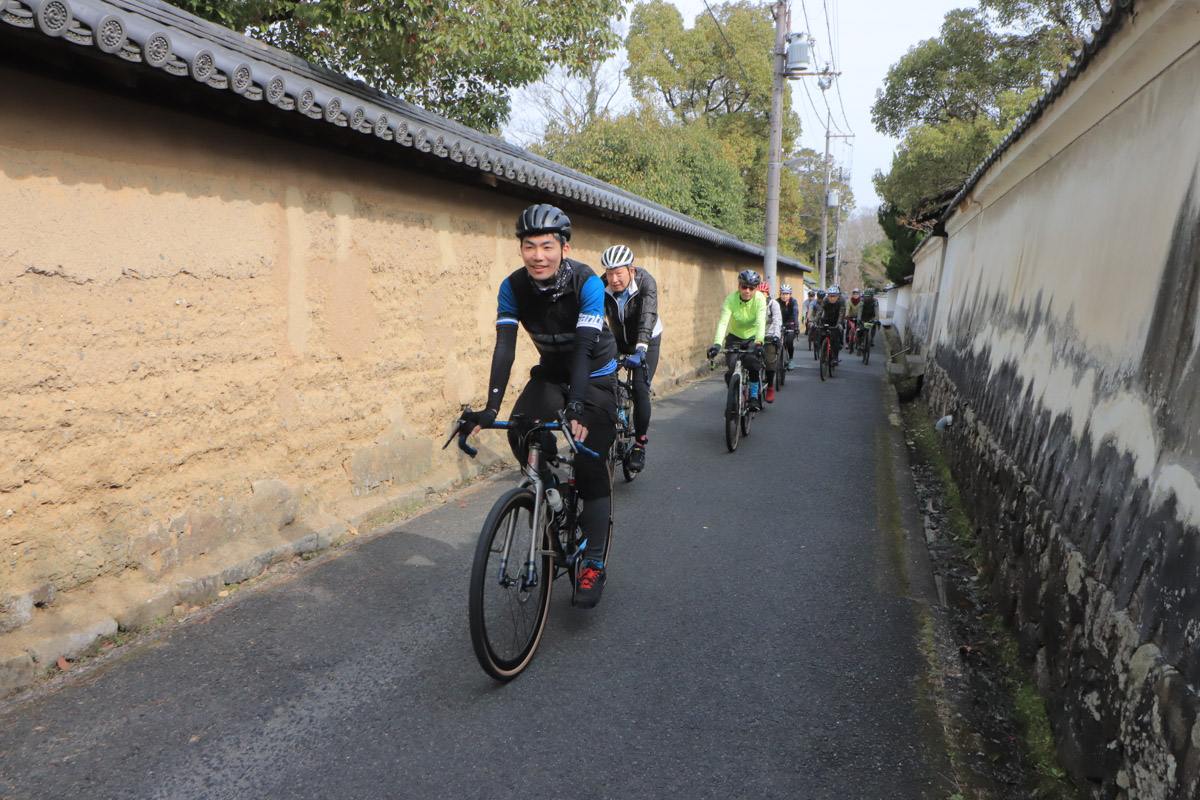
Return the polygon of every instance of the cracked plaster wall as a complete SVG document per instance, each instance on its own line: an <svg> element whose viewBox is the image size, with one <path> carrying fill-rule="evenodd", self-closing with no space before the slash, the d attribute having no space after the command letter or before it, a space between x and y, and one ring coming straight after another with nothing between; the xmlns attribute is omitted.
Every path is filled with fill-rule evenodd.
<svg viewBox="0 0 1200 800"><path fill-rule="evenodd" d="M1088 129L997 197L970 203L949 223L949 238L922 250L914 283L914 336L932 354L926 385L933 413L956 415L946 443L965 499L979 525L997 598L1017 632L1048 703L1064 765L1090 798L1194 798L1200 795L1200 377L1200 177L1200 58L1193 46ZM1053 138L1051 126L1025 134ZM1134 30L1130 36L1154 36L1155 29Z"/></svg>
<svg viewBox="0 0 1200 800"><path fill-rule="evenodd" d="M490 365L498 282L520 264L511 226L529 200L295 144L207 120L0 67L8 110L0 118L0 430L0 633L25 625L45 599L107 576L160 579L192 560L307 519L332 516L348 524L379 503L461 478L506 453L502 440L485 441L478 463L438 448L460 403L480 404ZM616 225L575 211L574 257L595 265L603 248L617 241L629 245L659 282L666 335L657 385L661 390L696 373L722 301L739 270L758 266L754 259ZM532 361L533 349L523 337L505 408L511 405Z"/></svg>

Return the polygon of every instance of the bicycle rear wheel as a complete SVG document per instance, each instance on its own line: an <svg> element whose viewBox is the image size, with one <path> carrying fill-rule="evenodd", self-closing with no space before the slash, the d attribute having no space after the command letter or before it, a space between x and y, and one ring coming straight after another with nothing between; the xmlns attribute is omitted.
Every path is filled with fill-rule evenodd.
<svg viewBox="0 0 1200 800"><path fill-rule="evenodd" d="M633 418L632 402L628 394L623 391L620 400L625 410L624 419L618 432L618 439L620 443L620 462L624 480L631 483L639 472L630 469L628 462L631 452L636 440L635 432L630 422ZM611 466L610 473L615 476L615 461Z"/></svg>
<svg viewBox="0 0 1200 800"><path fill-rule="evenodd" d="M476 656L483 670L498 680L507 681L516 677L531 661L545 628L554 574L553 560L548 530L539 530L534 517L534 493L527 486L509 490L496 502L485 521L475 553L469 593L469 618L471 639ZM527 562L531 539L538 536L538 548L531 582Z"/></svg>
<svg viewBox="0 0 1200 800"><path fill-rule="evenodd" d="M727 448L734 453L740 440L741 395L742 391L740 373L735 372L731 377L728 389L725 417L725 433Z"/></svg>

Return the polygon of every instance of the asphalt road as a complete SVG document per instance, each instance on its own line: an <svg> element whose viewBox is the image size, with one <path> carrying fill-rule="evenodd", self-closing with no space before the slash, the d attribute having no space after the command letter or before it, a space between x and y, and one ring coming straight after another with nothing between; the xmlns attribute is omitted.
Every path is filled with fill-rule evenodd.
<svg viewBox="0 0 1200 800"><path fill-rule="evenodd" d="M512 481L494 482L273 584L206 611L138 648L0 714L0 798L513 798L517 797L898 799L940 797L934 729L923 707L922 659L898 512L892 469L895 432L888 419L882 356L867 367L848 358L831 382L821 384L811 358L799 354L789 384L732 455L725 449L722 424L723 381L710 379L656 404L647 469L634 483L616 487L617 525L604 600L592 611L573 609L565 582L557 583L547 630L531 667L505 686L486 678L474 659L466 627L467 582L476 534L489 506Z"/></svg>

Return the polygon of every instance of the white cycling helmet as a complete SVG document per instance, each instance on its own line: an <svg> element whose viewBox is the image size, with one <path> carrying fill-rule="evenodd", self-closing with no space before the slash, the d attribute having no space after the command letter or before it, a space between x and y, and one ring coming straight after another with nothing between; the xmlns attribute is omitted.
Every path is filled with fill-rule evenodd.
<svg viewBox="0 0 1200 800"><path fill-rule="evenodd" d="M780 288L780 293L792 294L792 288L790 284L783 284Z"/></svg>
<svg viewBox="0 0 1200 800"><path fill-rule="evenodd" d="M608 248L603 252L601 260L601 266L606 270L630 266L633 264L634 256L630 248L623 245L615 245Z"/></svg>

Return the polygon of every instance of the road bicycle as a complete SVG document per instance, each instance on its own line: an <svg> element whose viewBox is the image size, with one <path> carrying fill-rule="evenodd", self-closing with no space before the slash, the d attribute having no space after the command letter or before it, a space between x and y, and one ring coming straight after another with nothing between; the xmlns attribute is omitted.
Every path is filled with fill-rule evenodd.
<svg viewBox="0 0 1200 800"><path fill-rule="evenodd" d="M846 321L846 329L845 345L847 352L852 354L856 352L858 335L858 323L857 319L852 318Z"/></svg>
<svg viewBox="0 0 1200 800"><path fill-rule="evenodd" d="M780 362L784 371L790 371L790 362L794 359L795 341L799 334L798 329L785 329L781 343ZM779 382L780 387L785 382L782 377Z"/></svg>
<svg viewBox="0 0 1200 800"><path fill-rule="evenodd" d="M584 556L587 541L577 521L583 504L575 487L574 466L578 458L604 458L573 438L566 417L560 411L556 422L540 422L515 415L506 421L498 421L483 427L515 431L528 454L519 485L502 495L494 504L483 525L474 556L469 589L469 628L475 655L485 672L499 681L510 681L522 672L531 661L544 632L554 579L568 575L574 592L577 572ZM459 448L473 458L478 452L466 442L475 423L460 419L443 449L457 436ZM542 433L561 432L567 441L569 454L542 453ZM612 541L612 516L610 512L607 544L603 558L607 564ZM544 457L549 470L540 469ZM610 488L613 473L608 469Z"/></svg>
<svg viewBox="0 0 1200 800"><path fill-rule="evenodd" d="M874 322L865 322L861 324L858 336L858 351L864 365L869 364L870 354L872 346Z"/></svg>
<svg viewBox="0 0 1200 800"><path fill-rule="evenodd" d="M838 326L834 325L822 326L820 341L817 354L820 366L820 377L822 381L833 376L835 366L833 355L833 341L838 332Z"/></svg>
<svg viewBox="0 0 1200 800"><path fill-rule="evenodd" d="M730 453L735 451L742 436L749 436L753 420L757 412L751 405L751 394L749 372L744 356L751 350L743 345L721 349L721 355L734 355L733 367L729 371L729 376L725 414L725 440ZM765 371L760 363L758 390L760 402L764 392L762 378ZM718 363L716 358L709 363L714 370Z"/></svg>
<svg viewBox="0 0 1200 800"><path fill-rule="evenodd" d="M616 437L609 454L610 468L615 472L616 465L620 464L625 481L632 482L639 472L630 468L629 461L636 439L634 423L633 390L633 369L625 364L625 358L621 356L618 360L618 376L616 381L617 411Z"/></svg>

